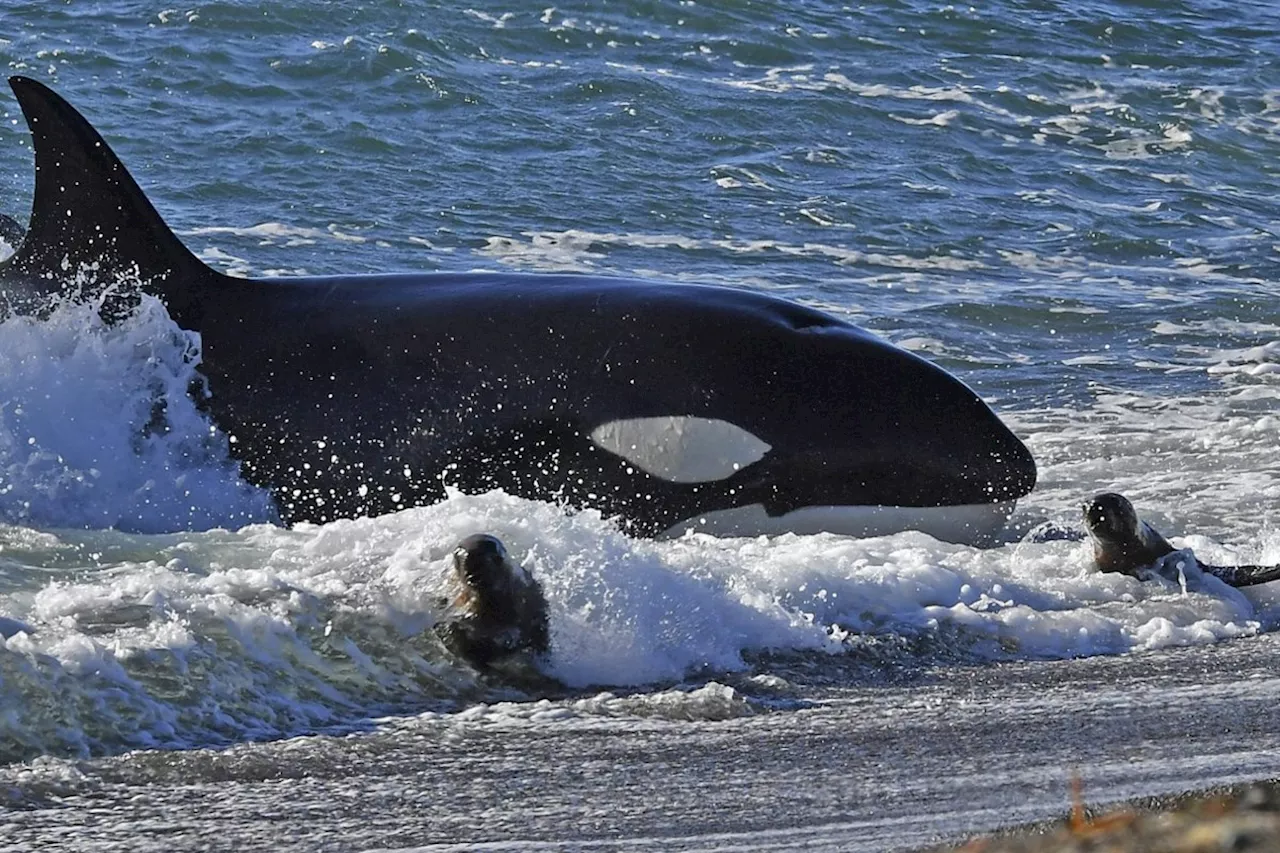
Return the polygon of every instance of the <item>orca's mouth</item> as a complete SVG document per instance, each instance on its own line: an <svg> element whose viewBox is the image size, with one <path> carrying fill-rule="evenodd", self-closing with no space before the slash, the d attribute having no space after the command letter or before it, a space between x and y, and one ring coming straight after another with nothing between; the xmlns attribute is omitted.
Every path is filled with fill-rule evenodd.
<svg viewBox="0 0 1280 853"><path fill-rule="evenodd" d="M1017 473L999 469L983 471L946 466L922 464L914 460L889 460L868 463L865 459L846 460L832 454L807 453L785 456L773 453L724 482L741 504L758 503L771 515L781 515L812 506L867 506L927 508L1011 503L1030 491L1030 486Z"/></svg>
<svg viewBox="0 0 1280 853"><path fill-rule="evenodd" d="M903 463L869 466L862 460L844 462L819 453L784 456L775 452L722 481L691 486L684 514L655 528L654 533L677 536L689 530L723 536L835 533L860 537L884 535L905 530L919 530L944 541L983 546L1001 543L1006 524L1022 491L999 483L977 482L955 473ZM1000 493L1003 488L1016 494L1004 498Z"/></svg>
<svg viewBox="0 0 1280 853"><path fill-rule="evenodd" d="M806 506L778 515L770 514L759 504L709 511L681 520L662 531L661 535L675 537L691 531L721 536L756 536L763 535L835 533L862 538L887 535L909 530L920 531L943 541L982 547L995 546L1006 541L1006 526L1015 504L1011 501L1006 503L988 503L931 507L871 506Z"/></svg>

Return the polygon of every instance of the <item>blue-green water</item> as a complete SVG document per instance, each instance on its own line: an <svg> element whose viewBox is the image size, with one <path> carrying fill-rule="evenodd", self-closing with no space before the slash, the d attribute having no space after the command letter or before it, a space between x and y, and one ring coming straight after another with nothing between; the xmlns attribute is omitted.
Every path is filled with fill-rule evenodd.
<svg viewBox="0 0 1280 853"><path fill-rule="evenodd" d="M1066 766L1080 766L1095 801L1280 773L1272 647L1280 613L1278 593L1158 588L1090 573L1083 545L1024 542L982 552L908 533L866 541L827 536L636 543L598 519L494 494L323 528L199 532L259 506L219 468L166 480L166 450L135 458L127 410L155 381L186 383L159 315L109 330L72 307L42 323L0 322L0 635L0 653L0 833L10 849L361 849L457 843L609 849L883 849L1056 811L1065 799ZM957 372L995 406L1037 455L1042 476L1021 517L1073 521L1079 499L1104 487L1128 492L1158 527L1215 562L1280 560L1275 507L1280 489L1280 7L1261 2L888 3L626 2L531 7L400 2L66 2L7 2L0 11L0 60L66 95L104 135L187 244L213 266L247 275L473 269L570 270L767 289L845 316ZM422 643L448 548L479 526L498 533L547 586L554 626L550 672L571 687L552 701L481 682ZM14 101L0 97L0 210L24 218L33 178L28 133ZM116 533L156 514L198 529L162 536Z"/></svg>
<svg viewBox="0 0 1280 853"><path fill-rule="evenodd" d="M513 267L613 271L777 288L853 316L896 339L936 338L947 362L996 401L1082 400L1090 379L1145 389L1206 388L1202 377L1131 368L1144 357L1194 363L1187 350L1221 343L1217 334L1152 335L1159 320L1274 322L1276 156L1280 82L1280 10L1266 3L1004 3L976 6L912 2L846 8L824 3L625 3L530 9L409 3L218 3L170 9L155 3L10 3L0 17L5 65L53 84L92 118L192 247L236 270L328 272ZM23 211L31 172L20 120L0 135L5 207ZM1067 358L1095 355L1108 343L1115 365L1063 366ZM285 226L275 237L247 230L269 223Z"/></svg>

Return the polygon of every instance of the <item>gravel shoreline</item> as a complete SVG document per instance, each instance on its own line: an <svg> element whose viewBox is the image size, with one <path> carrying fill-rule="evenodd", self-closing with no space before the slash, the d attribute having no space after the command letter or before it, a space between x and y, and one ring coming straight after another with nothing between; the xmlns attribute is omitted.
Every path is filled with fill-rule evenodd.
<svg viewBox="0 0 1280 853"><path fill-rule="evenodd" d="M1059 853L1082 851L1205 853L1213 851L1280 851L1280 779L1142 799L1098 808L1076 805L1064 818L1005 829L958 844L929 848L930 852L961 851L968 853Z"/></svg>

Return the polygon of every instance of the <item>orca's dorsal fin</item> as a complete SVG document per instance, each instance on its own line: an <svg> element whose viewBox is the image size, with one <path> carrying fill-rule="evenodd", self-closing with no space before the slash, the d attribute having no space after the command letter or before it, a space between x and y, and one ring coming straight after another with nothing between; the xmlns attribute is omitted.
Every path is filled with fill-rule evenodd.
<svg viewBox="0 0 1280 853"><path fill-rule="evenodd" d="M176 319L204 283L219 276L187 249L168 227L110 147L74 107L43 83L16 75L9 80L32 134L36 173L32 211L27 235L3 271L46 283L52 292L82 269L95 270L96 284L109 285L136 277L165 302Z"/></svg>

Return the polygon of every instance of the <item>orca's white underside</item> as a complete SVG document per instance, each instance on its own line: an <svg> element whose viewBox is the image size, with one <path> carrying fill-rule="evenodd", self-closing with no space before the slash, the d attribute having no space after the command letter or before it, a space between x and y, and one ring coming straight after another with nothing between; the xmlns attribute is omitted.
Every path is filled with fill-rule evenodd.
<svg viewBox="0 0 1280 853"><path fill-rule="evenodd" d="M672 526L663 535L670 537L679 536L690 530L725 537L767 535L779 535L784 533L809 534L827 532L862 537L886 535L907 530L917 530L947 542L982 546L998 543L1015 502L998 503L934 507L865 506L819 506L805 507L777 516L769 516L760 504L705 513Z"/></svg>

